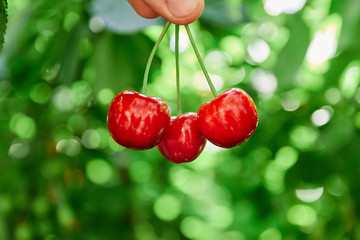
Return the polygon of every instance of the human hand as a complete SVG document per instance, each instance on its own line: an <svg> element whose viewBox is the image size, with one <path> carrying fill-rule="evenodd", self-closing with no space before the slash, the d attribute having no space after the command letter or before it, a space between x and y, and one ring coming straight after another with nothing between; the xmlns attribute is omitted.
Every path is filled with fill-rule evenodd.
<svg viewBox="0 0 360 240"><path fill-rule="evenodd" d="M155 18L161 16L171 22L175 24L182 25L190 24L199 18L204 8L204 0L128 0L128 1L139 15L145 18Z"/></svg>

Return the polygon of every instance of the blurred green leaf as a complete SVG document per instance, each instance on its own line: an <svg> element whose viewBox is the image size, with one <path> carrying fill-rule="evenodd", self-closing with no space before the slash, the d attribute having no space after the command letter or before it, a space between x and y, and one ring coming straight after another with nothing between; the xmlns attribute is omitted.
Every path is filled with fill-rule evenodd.
<svg viewBox="0 0 360 240"><path fill-rule="evenodd" d="M303 62L305 56L310 42L309 29L301 17L291 16L287 23L287 27L292 30L288 41L282 50L279 54L277 63L274 67L274 73L278 80L281 87L286 89L291 87L295 80L295 77L300 67Z"/></svg>
<svg viewBox="0 0 360 240"><path fill-rule="evenodd" d="M0 3L0 50L2 47L4 42L4 38L6 30L7 22L7 0L1 0Z"/></svg>

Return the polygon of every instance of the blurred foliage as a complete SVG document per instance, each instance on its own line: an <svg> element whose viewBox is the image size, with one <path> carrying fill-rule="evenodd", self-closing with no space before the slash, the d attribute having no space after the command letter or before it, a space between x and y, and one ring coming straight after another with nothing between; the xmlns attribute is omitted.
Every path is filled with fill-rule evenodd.
<svg viewBox="0 0 360 240"><path fill-rule="evenodd" d="M1 0L0 3L0 49L1 49L3 45L5 32L6 28L7 20L7 1L5 0Z"/></svg>
<svg viewBox="0 0 360 240"><path fill-rule="evenodd" d="M4 47L0 56L0 127L2 139L0 146L0 239L100 239L179 240L184 239L205 240L243 240L247 239L270 240L314 239L339 240L360 239L360 182L360 147L360 0L261 1L257 0L207 0L204 14L191 27L214 83L220 92L232 87L242 88L252 96L258 107L260 122L257 130L247 143L232 149L220 149L208 143L202 155L192 163L176 165L163 158L156 148L145 151L127 150L114 143L107 131L106 118L108 105L115 94L126 89L140 90L146 60L162 28L163 19L147 20L139 18L124 1L73 0L55 1L12 0L8 6L9 19ZM196 112L200 104L212 98L186 37L182 37L181 79L183 110ZM175 72L174 56L169 45L173 32L172 28L160 46L151 70L148 94L163 98L172 109L176 109Z"/></svg>

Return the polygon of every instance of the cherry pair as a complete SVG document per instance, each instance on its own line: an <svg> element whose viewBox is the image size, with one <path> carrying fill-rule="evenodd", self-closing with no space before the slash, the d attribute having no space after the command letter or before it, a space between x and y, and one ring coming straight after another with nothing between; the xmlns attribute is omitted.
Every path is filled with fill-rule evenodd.
<svg viewBox="0 0 360 240"><path fill-rule="evenodd" d="M220 147L229 148L239 145L246 141L254 132L257 126L258 120L258 116L255 104L249 95L241 89L232 88L219 95L209 102L201 105L197 113L186 113L174 118L170 119L170 111L166 103L160 98L146 96L132 91L124 91L115 96L110 105L108 113L108 128L111 135L117 143L125 147L140 150L149 149L157 145L160 152L169 160L176 163L190 162L198 157L204 148L207 139L214 144Z"/></svg>
<svg viewBox="0 0 360 240"><path fill-rule="evenodd" d="M115 141L119 144L125 147L140 150L150 149L157 145L160 152L168 159L176 163L188 162L194 160L202 151L207 141L198 128L196 113L187 113L171 119L168 105L161 98L147 96L133 91L126 90L121 92L115 96L110 105L107 118L109 132Z"/></svg>

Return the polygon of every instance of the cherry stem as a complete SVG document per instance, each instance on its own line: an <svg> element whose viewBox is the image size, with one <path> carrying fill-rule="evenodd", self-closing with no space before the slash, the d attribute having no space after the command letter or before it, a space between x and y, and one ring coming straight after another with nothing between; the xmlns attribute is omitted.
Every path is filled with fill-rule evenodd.
<svg viewBox="0 0 360 240"><path fill-rule="evenodd" d="M142 89L141 93L145 95L146 91L148 81L148 77L151 64L152 64L155 53L161 41L165 35L171 23L171 22L168 21L165 25L160 35L151 52L146 65L144 76Z"/></svg>
<svg viewBox="0 0 360 240"><path fill-rule="evenodd" d="M190 41L196 56L201 67L205 77L207 81L213 95L215 97L218 95L216 90L208 73L208 72L205 67L204 63L198 50L196 44L192 35L190 29L188 25L185 25L185 28L186 30Z"/></svg>
<svg viewBox="0 0 360 240"><path fill-rule="evenodd" d="M176 80L177 98L177 114L178 116L182 114L181 100L180 91L180 76L179 57L179 25L175 25L175 53L176 71Z"/></svg>

